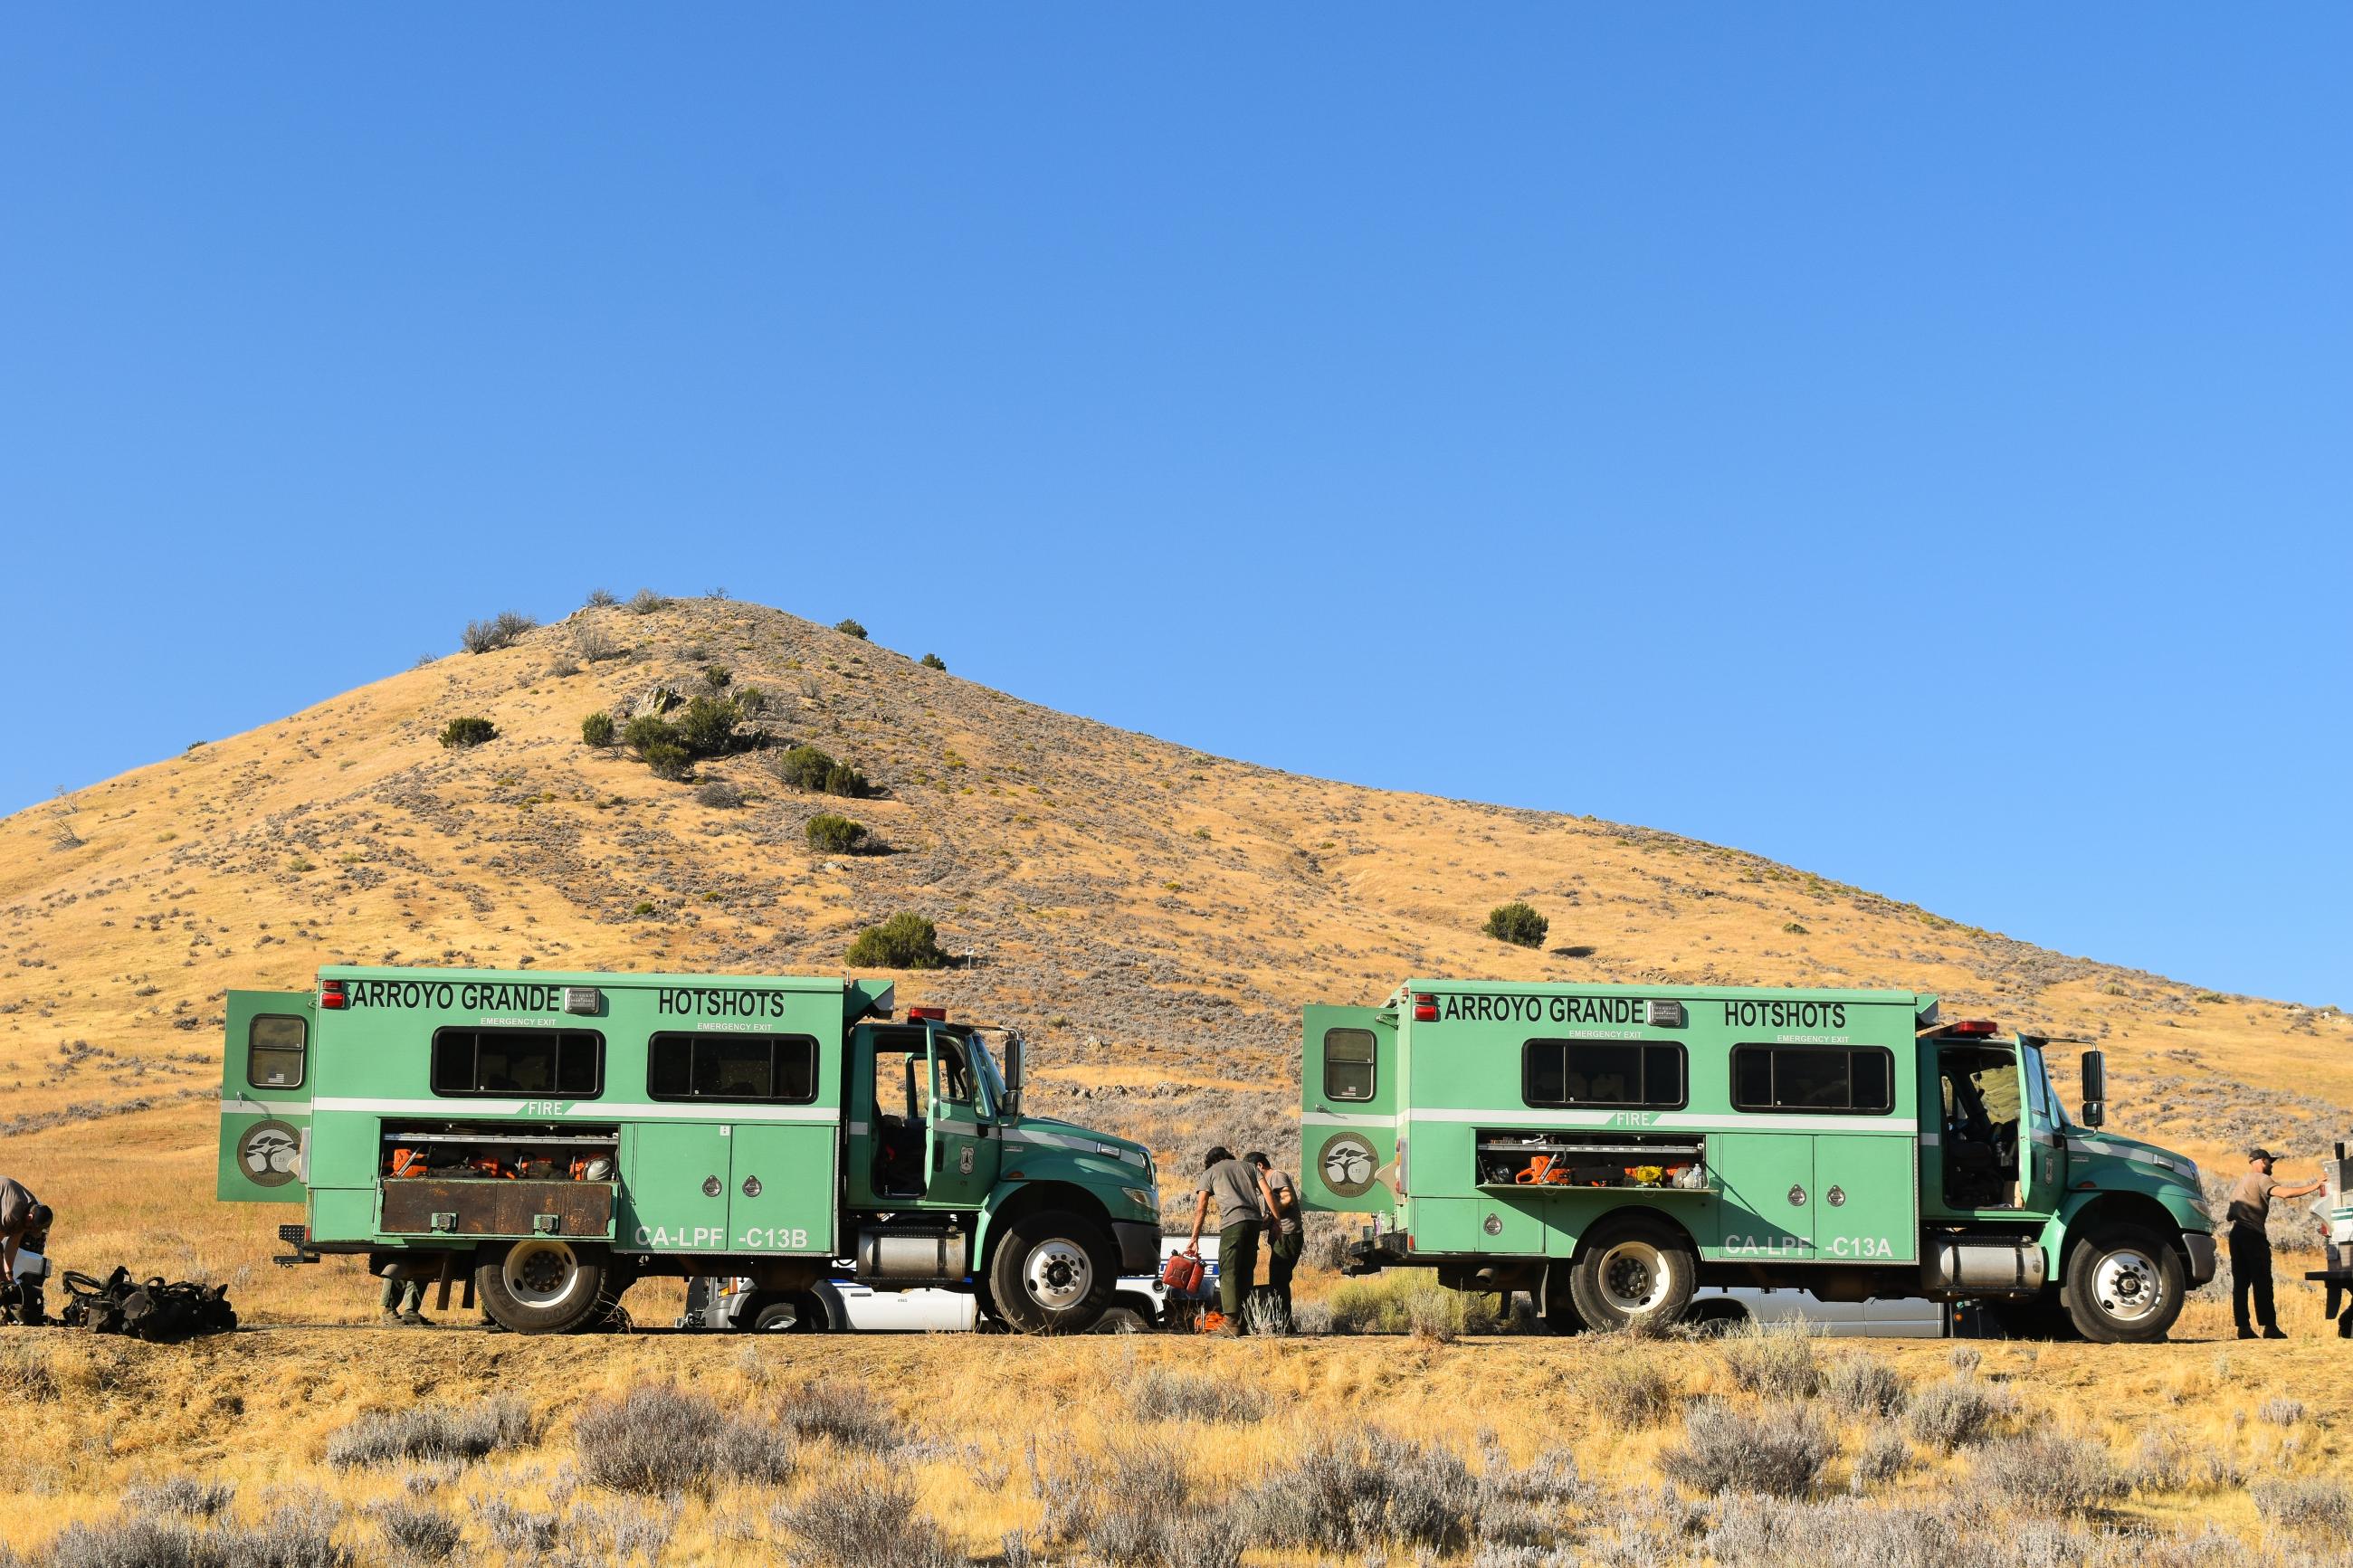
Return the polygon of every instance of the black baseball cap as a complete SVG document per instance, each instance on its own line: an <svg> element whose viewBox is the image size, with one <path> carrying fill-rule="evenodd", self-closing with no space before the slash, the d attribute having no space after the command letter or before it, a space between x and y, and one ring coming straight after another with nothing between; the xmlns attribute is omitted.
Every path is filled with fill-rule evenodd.
<svg viewBox="0 0 2353 1568"><path fill-rule="evenodd" d="M2248 1150L2247 1158L2251 1161L2274 1161L2277 1157L2260 1145Z"/></svg>

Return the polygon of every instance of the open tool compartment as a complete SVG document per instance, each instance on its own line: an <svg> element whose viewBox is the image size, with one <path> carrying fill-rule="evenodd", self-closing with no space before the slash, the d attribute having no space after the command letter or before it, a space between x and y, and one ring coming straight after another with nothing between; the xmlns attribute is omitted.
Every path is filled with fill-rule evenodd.
<svg viewBox="0 0 2353 1568"><path fill-rule="evenodd" d="M1630 1131L1626 1130L1500 1129L1479 1129L1475 1135L1476 1184L1482 1188L1607 1188L1633 1190L1706 1192L1711 1188L1704 1136L1689 1133Z"/></svg>
<svg viewBox="0 0 2353 1568"><path fill-rule="evenodd" d="M617 1127L543 1126L512 1123L441 1123L424 1125L386 1123L382 1134L380 1232L388 1235L446 1235L518 1237L539 1235L596 1238L611 1237L618 1184L618 1135Z"/></svg>

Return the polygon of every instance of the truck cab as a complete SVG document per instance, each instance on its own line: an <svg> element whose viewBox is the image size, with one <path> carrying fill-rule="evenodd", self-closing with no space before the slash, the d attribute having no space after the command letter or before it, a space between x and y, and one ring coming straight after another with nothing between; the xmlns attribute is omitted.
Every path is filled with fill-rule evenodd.
<svg viewBox="0 0 2353 1568"><path fill-rule="evenodd" d="M439 1281L441 1307L457 1281L499 1323L522 1332L563 1331L603 1322L632 1280L649 1275L737 1275L786 1293L839 1277L884 1291L923 1287L970 1292L988 1314L1026 1331L1076 1331L1107 1308L1119 1273L1152 1268L1160 1248L1156 1172L1141 1144L1021 1110L1024 1046L1015 1031L977 1028L922 1006L896 1015L891 985L858 980L333 967L311 992L228 994L217 1192L222 1200L300 1205L301 1222L280 1226L295 1264L332 1252L368 1255L373 1273Z"/></svg>
<svg viewBox="0 0 2353 1568"><path fill-rule="evenodd" d="M1429 1266L1457 1289L1533 1291L1556 1328L1680 1321L1701 1286L1802 1289L1825 1301L1996 1300L2060 1313L2094 1341L2157 1339L2214 1268L2212 1227L2190 1161L2106 1132L2100 1054L2087 1052L2083 1113L2071 1121L2051 1083L2041 1040L1979 1020L1940 1022L1936 997L1906 992L1559 985L1417 979L1376 1007L1310 1006L1303 1017L1303 1195L1309 1205L1370 1220L1349 1267Z"/></svg>

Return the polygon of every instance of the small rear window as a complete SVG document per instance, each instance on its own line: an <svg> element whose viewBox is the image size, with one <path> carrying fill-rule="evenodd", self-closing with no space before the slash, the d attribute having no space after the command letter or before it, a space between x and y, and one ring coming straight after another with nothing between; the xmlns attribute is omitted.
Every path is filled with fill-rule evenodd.
<svg viewBox="0 0 2353 1568"><path fill-rule="evenodd" d="M809 1103L817 1095L817 1042L810 1037L670 1033L653 1035L649 1043L649 1097L657 1100L704 1100L733 1102Z"/></svg>
<svg viewBox="0 0 2353 1568"><path fill-rule="evenodd" d="M438 1096L523 1095L589 1100L601 1095L604 1040L600 1033L582 1030L449 1028L438 1031L432 1040L431 1089Z"/></svg>
<svg viewBox="0 0 2353 1568"><path fill-rule="evenodd" d="M1893 1109L1893 1057L1886 1049L1741 1045L1733 1051L1733 1102L1736 1111L1796 1110L1851 1114L1884 1114Z"/></svg>
<svg viewBox="0 0 2353 1568"><path fill-rule="evenodd" d="M1376 1083L1376 1038L1372 1031L1356 1028L1328 1029L1324 1038L1324 1091L1328 1100L1366 1102L1374 1097Z"/></svg>
<svg viewBox="0 0 2353 1568"><path fill-rule="evenodd" d="M299 1016L260 1015L251 1018L248 1030L248 1084L258 1089L290 1089L301 1087L306 1077L307 1020Z"/></svg>

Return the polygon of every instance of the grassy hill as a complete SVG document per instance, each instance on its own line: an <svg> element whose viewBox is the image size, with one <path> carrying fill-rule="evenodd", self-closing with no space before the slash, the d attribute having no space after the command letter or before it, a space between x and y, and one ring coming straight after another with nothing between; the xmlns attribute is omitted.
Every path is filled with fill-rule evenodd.
<svg viewBox="0 0 2353 1568"><path fill-rule="evenodd" d="M1296 1007L1304 1001L1375 1001L1409 973L1561 980L1922 987L1945 995L1949 1016L1979 1015L2099 1042L2109 1052L2115 1122L2216 1163L2253 1136L2306 1153L2353 1129L2353 1027L2342 1013L2236 995L2052 952L1746 853L1618 823L1355 787L1264 769L1045 710L837 631L753 605L699 600L589 608L492 652L452 655L0 821L0 1068L5 1163L63 1209L66 1262L91 1250L232 1278L281 1306L297 1285L261 1267L263 1225L208 1202L222 998L227 987L307 986L318 965L339 962L838 973L856 930L903 909L933 918L958 966L903 976L902 994L1028 1032L1045 1107L1147 1139L1166 1157L1213 1138L1294 1149ZM625 750L584 744L583 716L646 710L655 692L703 693L712 667L766 700L754 724L769 745L700 763L689 782L661 779ZM788 743L813 744L866 773L878 793L852 802L788 787L775 768ZM1483 938L1485 911L1524 899L1552 921L1541 952ZM816 855L803 828L821 810L855 816L887 852ZM496 738L465 749L438 740L455 717L489 719Z"/></svg>
<svg viewBox="0 0 2353 1568"><path fill-rule="evenodd" d="M272 1269L274 1212L211 1202L222 997L229 986L305 986L327 962L838 973L856 931L900 910L933 918L957 966L901 976L905 996L1026 1028L1044 1105L1186 1153L1211 1137L1293 1149L1297 1005L1378 998L1407 975L1919 986L1973 1014L2097 1040L2110 1052L2116 1121L2217 1163L2251 1135L2309 1153L2353 1122L2347 1018L2065 957L1752 856L1636 826L1352 787L1271 772L1054 713L773 610L699 600L645 613L596 607L491 652L447 658L0 822L0 1163L58 1206L58 1263L227 1280L253 1332L166 1349L56 1331L0 1330L0 1394L23 1415L0 1439L5 1565L184 1563L945 1563L1425 1561L2149 1563L2342 1562L2350 1529L2345 1363L2285 1261L2287 1344L2214 1346L2230 1320L2210 1291L2159 1346L1887 1344L1836 1356L1802 1340L1451 1339L1460 1300L1396 1277L1419 1332L1282 1342L517 1338L306 1326L372 1319L375 1289L354 1259ZM749 748L664 780L623 751L584 744L580 721L715 689L765 694ZM866 773L880 793L849 802L782 783L786 743L812 743ZM1551 917L1541 952L1482 938L1485 911L1518 898ZM803 829L822 810L855 816L888 852L813 854ZM470 749L438 738L465 716L497 731ZM653 1281L629 1298L641 1322L668 1316Z"/></svg>

